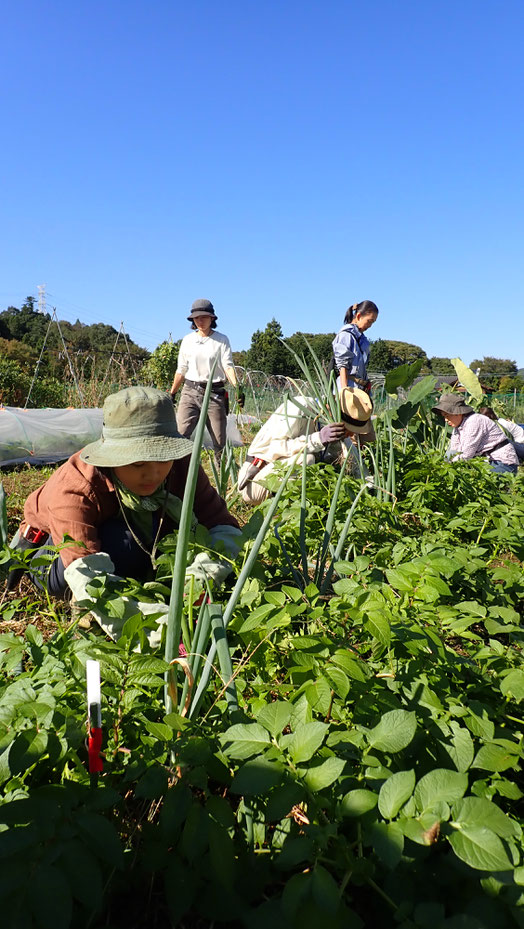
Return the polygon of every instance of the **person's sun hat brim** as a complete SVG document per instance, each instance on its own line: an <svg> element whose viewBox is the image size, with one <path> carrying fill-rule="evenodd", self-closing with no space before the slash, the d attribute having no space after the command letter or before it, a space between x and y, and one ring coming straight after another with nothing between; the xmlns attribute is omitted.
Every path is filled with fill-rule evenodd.
<svg viewBox="0 0 524 929"><path fill-rule="evenodd" d="M466 415L474 412L473 408L467 404L465 402L463 398L456 394L443 394L438 401L432 408L432 412L436 413L442 416L446 413L454 415Z"/></svg>
<svg viewBox="0 0 524 929"><path fill-rule="evenodd" d="M191 314L186 318L191 322L200 317L208 316L214 320L218 318L214 312L210 310L202 309L198 309L191 312Z"/></svg>
<svg viewBox="0 0 524 929"><path fill-rule="evenodd" d="M80 453L80 459L96 467L120 467L141 461L148 461L165 462L171 460L176 460L189 456L193 448L193 441L178 435L174 436L159 435L146 437L142 436L129 439L119 439L103 438L87 445Z"/></svg>

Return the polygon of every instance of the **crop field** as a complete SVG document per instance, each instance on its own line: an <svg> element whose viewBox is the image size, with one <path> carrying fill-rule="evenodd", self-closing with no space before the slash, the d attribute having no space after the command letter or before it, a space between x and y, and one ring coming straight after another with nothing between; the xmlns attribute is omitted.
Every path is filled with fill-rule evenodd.
<svg viewBox="0 0 524 929"><path fill-rule="evenodd" d="M524 926L523 757L524 643L524 476L494 475L484 461L448 463L442 455L447 436L428 411L432 383L413 386L403 401L377 419L377 444L363 455L372 480L366 483L326 464L271 476L273 496L253 511L240 505L232 484L239 450L229 450L214 478L243 527L243 547L225 587L203 589L184 581L184 567L206 543L205 533L181 519L179 531L164 539L155 580L145 585L102 577L91 589L93 599L120 622L121 634L115 643L81 615L22 584L19 592L2 597L0 648L0 896L3 927L15 929L211 928L282 929L517 929ZM91 776L87 770L85 660L100 661L102 684L103 771ZM4 475L9 531L15 529L24 495L50 473L22 470ZM170 601L165 650L152 649L144 632L154 624L155 604ZM122 596L151 603L151 616L136 614Z"/></svg>

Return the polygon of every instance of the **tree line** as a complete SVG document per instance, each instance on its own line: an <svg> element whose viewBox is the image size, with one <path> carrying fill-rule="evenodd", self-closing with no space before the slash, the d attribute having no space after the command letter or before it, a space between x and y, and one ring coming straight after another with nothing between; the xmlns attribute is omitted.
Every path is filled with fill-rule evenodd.
<svg viewBox="0 0 524 929"><path fill-rule="evenodd" d="M259 370L269 374L300 377L301 372L288 346L300 355L307 350L306 340L325 365L329 365L332 357L332 343L336 333L317 334L297 332L284 339L280 323L273 318L264 329L253 333L250 349L233 353L235 363L250 370ZM422 360L421 374L455 375L455 370L449 357L428 356L422 347L414 344L396 340L378 339L372 340L368 369L370 373L385 373L402 364ZM515 360L487 356L482 359L476 359L471 362L471 369L478 372L481 380L485 385L498 390L524 389L524 377L520 376Z"/></svg>
<svg viewBox="0 0 524 929"><path fill-rule="evenodd" d="M139 374L151 353L137 345L126 333L119 333L114 327L101 323L87 325L78 320L74 323L62 320L57 323L49 313L40 313L35 308L35 298L29 295L21 307L9 306L0 315L0 402L6 405L23 405L31 389L30 406L55 406L78 405L79 399L76 384L80 385L86 405L94 405L96 386L107 380L109 390L137 381Z"/></svg>
<svg viewBox="0 0 524 929"><path fill-rule="evenodd" d="M112 326L101 323L87 325L81 322L54 321L49 313L41 314L35 308L35 299L29 295L21 308L10 306L0 314L0 403L13 406L24 405L30 389L30 407L79 405L78 386L81 390L81 403L90 407L101 403L100 388L102 384L105 394L131 383L146 383L168 390L176 367L180 342L164 341L151 353L137 344L125 333L119 333ZM301 372L290 348L299 355L307 353L307 342L327 368L332 358L332 342L336 333L296 333L284 339L280 323L273 318L264 329L253 332L249 350L233 352L235 364L249 370L300 378ZM455 375L450 358L428 356L420 346L400 341L378 339L371 342L369 373L385 373L402 364L422 359L421 374ZM471 368L479 373L482 382L493 390L524 389L524 371L519 372L514 360L487 357L472 361ZM32 379L38 367L38 377ZM39 358L45 342L45 350Z"/></svg>

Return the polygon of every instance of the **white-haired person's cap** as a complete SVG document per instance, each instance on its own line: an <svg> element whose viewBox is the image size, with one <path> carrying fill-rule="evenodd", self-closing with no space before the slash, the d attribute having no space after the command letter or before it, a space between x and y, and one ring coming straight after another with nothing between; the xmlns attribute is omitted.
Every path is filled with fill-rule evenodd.
<svg viewBox="0 0 524 929"><path fill-rule="evenodd" d="M368 433L370 430L370 422L373 406L370 396L362 389L349 387L345 387L340 390L339 394L341 407L341 417L343 422L350 428L351 432L358 433Z"/></svg>
<svg viewBox="0 0 524 929"><path fill-rule="evenodd" d="M172 400L166 393L155 388L139 386L132 386L109 395L104 402L102 434L100 439L84 447L80 454L81 459L97 467L120 467L140 461L154 461L163 462L182 458L191 454L193 443L178 433Z"/></svg>

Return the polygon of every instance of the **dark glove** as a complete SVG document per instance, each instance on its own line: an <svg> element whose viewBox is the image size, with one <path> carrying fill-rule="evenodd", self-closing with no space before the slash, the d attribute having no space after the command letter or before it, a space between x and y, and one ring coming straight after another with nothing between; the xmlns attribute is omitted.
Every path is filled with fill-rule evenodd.
<svg viewBox="0 0 524 929"><path fill-rule="evenodd" d="M170 393L170 395L173 405L176 403L176 393Z"/></svg>
<svg viewBox="0 0 524 929"><path fill-rule="evenodd" d="M238 386L237 391L237 399L238 407L243 410L245 403L245 393L242 387Z"/></svg>
<svg viewBox="0 0 524 929"><path fill-rule="evenodd" d="M226 416L229 415L230 409L229 393L227 389L225 389L224 392L224 405Z"/></svg>
<svg viewBox="0 0 524 929"><path fill-rule="evenodd" d="M323 426L320 430L319 435L321 441L324 445L344 439L346 435L346 429L344 423L340 422Z"/></svg>

